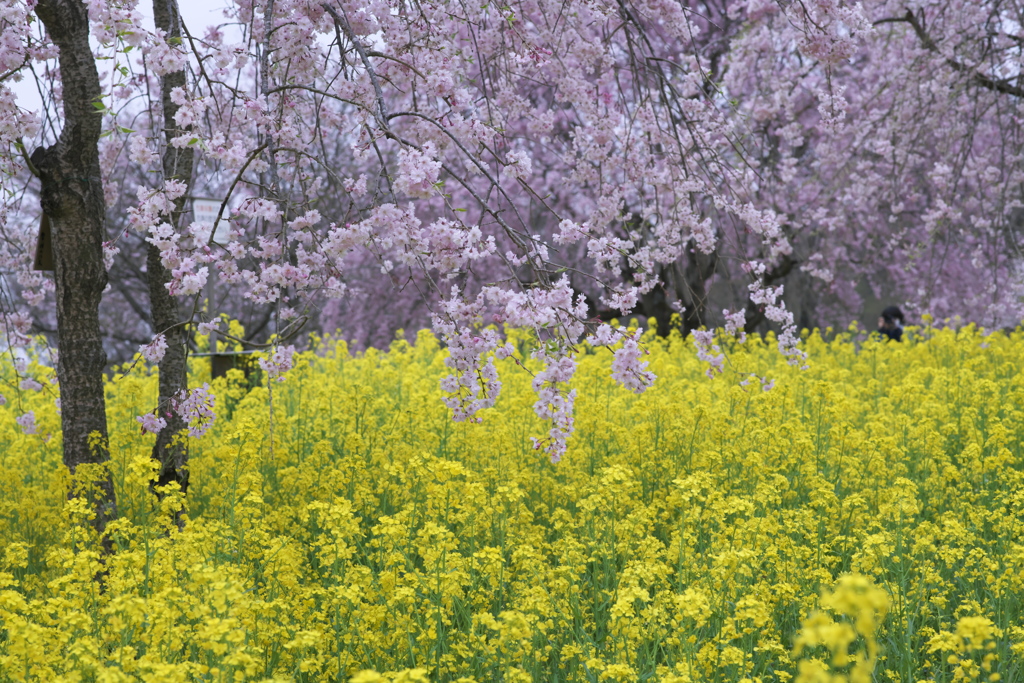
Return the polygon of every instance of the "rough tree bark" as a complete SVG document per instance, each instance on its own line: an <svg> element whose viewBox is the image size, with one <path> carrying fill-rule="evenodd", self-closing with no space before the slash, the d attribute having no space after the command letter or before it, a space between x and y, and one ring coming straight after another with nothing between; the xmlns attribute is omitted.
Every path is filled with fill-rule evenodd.
<svg viewBox="0 0 1024 683"><path fill-rule="evenodd" d="M186 346L188 329L180 324L182 320L178 302L170 293L166 286L171 280L171 273L161 262L160 249L150 244L147 255L148 284L154 331L167 334L168 349L159 364L159 394L158 409L168 425L158 433L151 456L162 464L156 486L163 486L177 481L183 494L187 491L189 480L187 442L180 437L180 432L188 426L170 406L174 397L187 387L187 367ZM177 127L174 118L179 107L171 101L170 92L177 87L186 88L186 74L184 70L164 75L161 81L161 99L165 144L162 162L164 179L178 179L191 189L194 157L192 147L175 148L169 143ZM156 27L166 32L166 41L176 42L182 39L181 21L176 0L153 0L153 10ZM185 209L186 195L176 200L172 224L176 225Z"/></svg>
<svg viewBox="0 0 1024 683"><path fill-rule="evenodd" d="M104 389L104 373L106 362L99 321L99 303L108 279L103 259L104 223L104 203L98 149L102 119L93 105L101 101L100 81L89 42L89 25L86 5L79 0L39 0L35 10L58 50L63 93L64 126L55 145L34 150L31 159L41 179L41 206L51 222L56 292L58 357L57 370L60 386L64 462L73 474L83 464L104 464L109 458ZM116 515L116 500L109 471L104 471L88 494L95 513L92 526L102 535L108 522ZM109 551L109 539L104 539L104 547Z"/></svg>

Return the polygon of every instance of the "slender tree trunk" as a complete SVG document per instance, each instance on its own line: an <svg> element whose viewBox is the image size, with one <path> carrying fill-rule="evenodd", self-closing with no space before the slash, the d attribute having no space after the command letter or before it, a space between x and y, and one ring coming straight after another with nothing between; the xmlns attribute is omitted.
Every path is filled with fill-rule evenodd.
<svg viewBox="0 0 1024 683"><path fill-rule="evenodd" d="M39 0L35 11L59 50L59 65L63 90L64 127L55 145L38 149L31 155L41 181L41 204L51 223L56 288L58 357L57 371L60 387L64 462L73 474L81 465L106 463L109 458L104 389L105 356L99 322L99 303L107 281L102 248L105 235L103 190L100 175L98 144L102 120L93 104L100 102L100 83L89 39L89 26L86 5L79 0ZM87 492L95 511L93 526L102 535L117 509L110 472L101 470L95 486ZM105 538L104 547L110 551L109 540Z"/></svg>
<svg viewBox="0 0 1024 683"><path fill-rule="evenodd" d="M187 426L179 415L171 409L171 400L187 387L187 360L186 356L187 328L179 325L182 319L179 303L169 292L165 285L171 281L171 273L161 262L159 249L150 244L147 256L148 283L154 331L168 334L168 348L159 365L159 410L168 425L158 433L152 456L161 463L160 475L156 485L161 486L177 481L183 494L187 491L189 481L187 443L179 434ZM162 109L165 143L162 161L164 178L179 180L191 188L194 154L192 147L174 148L170 143L176 128L174 117L179 107L171 101L170 93L174 88L187 86L185 71L165 74L161 80ZM156 28L166 31L166 39L171 42L178 42L182 36L177 0L152 0ZM176 200L172 224L177 225L185 207L186 195Z"/></svg>

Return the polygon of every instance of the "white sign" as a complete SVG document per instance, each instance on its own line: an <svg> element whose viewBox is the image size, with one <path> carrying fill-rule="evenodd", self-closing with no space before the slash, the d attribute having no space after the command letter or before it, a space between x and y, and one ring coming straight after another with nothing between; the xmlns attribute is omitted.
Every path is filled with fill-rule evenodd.
<svg viewBox="0 0 1024 683"><path fill-rule="evenodd" d="M194 198L192 204L194 220L197 224L194 234L198 243L204 244L209 241L210 233L223 204L222 200L205 198ZM213 241L222 246L227 244L230 230L227 218L229 212L226 207L219 223Z"/></svg>

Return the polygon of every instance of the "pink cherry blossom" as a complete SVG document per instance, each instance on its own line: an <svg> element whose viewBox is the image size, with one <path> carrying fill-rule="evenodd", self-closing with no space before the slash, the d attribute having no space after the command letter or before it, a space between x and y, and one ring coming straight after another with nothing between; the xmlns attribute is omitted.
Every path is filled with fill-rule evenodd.
<svg viewBox="0 0 1024 683"><path fill-rule="evenodd" d="M136 421L140 423L143 431L147 433L158 433L168 425L165 419L152 413L147 413L147 414L136 417Z"/></svg>
<svg viewBox="0 0 1024 683"><path fill-rule="evenodd" d="M283 375L293 367L293 356L295 349L293 345L275 347L268 358L260 358L258 362L261 368L268 373L268 378L279 382L284 381Z"/></svg>
<svg viewBox="0 0 1024 683"><path fill-rule="evenodd" d="M150 343L140 347L139 352L147 362L157 364L164 356L168 348L165 335L161 333L156 335Z"/></svg>
<svg viewBox="0 0 1024 683"><path fill-rule="evenodd" d="M190 436L197 438L203 436L214 423L216 416L213 409L215 404L215 396L209 392L209 385L205 383L200 387L185 391L176 397L172 403L173 410L189 425L188 432Z"/></svg>
<svg viewBox="0 0 1024 683"><path fill-rule="evenodd" d="M21 427L23 433L27 435L33 435L37 433L37 426L34 411L28 411L15 419L16 423Z"/></svg>

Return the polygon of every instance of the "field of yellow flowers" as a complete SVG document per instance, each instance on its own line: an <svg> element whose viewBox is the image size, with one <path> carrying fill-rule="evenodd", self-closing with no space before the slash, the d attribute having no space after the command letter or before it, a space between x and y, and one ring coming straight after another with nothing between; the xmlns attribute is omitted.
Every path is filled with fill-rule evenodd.
<svg viewBox="0 0 1024 683"><path fill-rule="evenodd" d="M140 433L135 417L152 409L156 378L139 368L108 383L112 460L120 516L111 529L115 547L99 583L100 558L80 501L67 501L56 412L45 366L30 366L44 390L9 399L0 416L0 681L492 681L831 682L1024 681L1024 335L927 328L901 344L809 336L809 370L790 368L768 340L730 346L727 374L709 380L687 341L647 339L656 384L637 397L609 379L610 351L580 346L576 432L564 461L554 466L530 445L547 428L533 415L529 373L504 360L502 397L480 424L453 423L439 399L444 351L430 334L355 356L338 343L302 355L284 382L250 389L239 371L212 382L219 417L208 435L191 443L192 471L182 532L172 522L180 495L157 500L149 491L151 435ZM14 419L31 408L39 433L26 436ZM194 382L209 380L208 368L196 360ZM773 378L770 391L745 378Z"/></svg>

